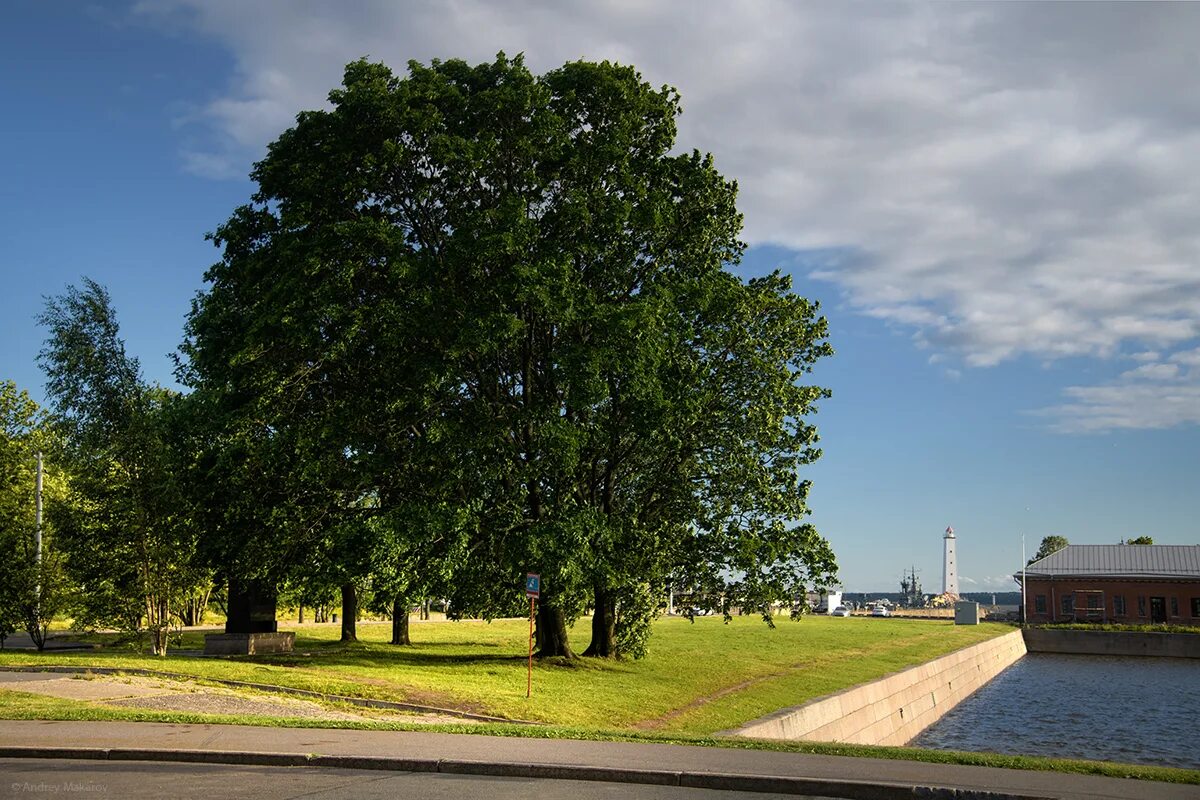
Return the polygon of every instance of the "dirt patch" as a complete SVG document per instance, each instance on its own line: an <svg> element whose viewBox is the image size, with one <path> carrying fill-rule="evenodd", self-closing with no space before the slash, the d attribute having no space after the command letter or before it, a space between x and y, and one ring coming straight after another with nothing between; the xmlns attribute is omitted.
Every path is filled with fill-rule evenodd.
<svg viewBox="0 0 1200 800"><path fill-rule="evenodd" d="M78 676L62 676L42 673L36 676L18 673L2 673L0 677L0 686L6 686L20 691L65 699L98 702L149 697L186 690L173 682L139 677L124 677L100 680Z"/></svg>
<svg viewBox="0 0 1200 800"><path fill-rule="evenodd" d="M228 693L218 693L196 692L197 693L172 694L107 701L104 705L143 709L240 716L265 716L354 721L365 720L364 716L331 710L314 703L284 698L272 699L259 699Z"/></svg>
<svg viewBox="0 0 1200 800"><path fill-rule="evenodd" d="M450 723L461 724L469 721L450 715L412 713L396 710L370 709L352 712L334 708L319 702L258 692L247 692L219 687L203 686L189 682L136 676L65 676L43 673L0 672L0 692L5 689L115 707L252 717L285 717L339 721L366 721L375 720L427 724Z"/></svg>

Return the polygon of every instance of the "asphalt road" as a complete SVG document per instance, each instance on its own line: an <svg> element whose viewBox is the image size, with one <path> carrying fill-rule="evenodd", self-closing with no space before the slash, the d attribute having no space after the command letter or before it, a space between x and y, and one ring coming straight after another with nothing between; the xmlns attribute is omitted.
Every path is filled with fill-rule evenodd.
<svg viewBox="0 0 1200 800"><path fill-rule="evenodd" d="M775 797L797 800L797 796L580 781L534 779L298 767L266 767L140 762L94 762L67 760L0 759L0 798L35 800L66 797L91 800L115 800L119 798L253 798L257 800L285 800L302 797L306 800L381 800L483 798L498 800L619 800L768 800Z"/></svg>

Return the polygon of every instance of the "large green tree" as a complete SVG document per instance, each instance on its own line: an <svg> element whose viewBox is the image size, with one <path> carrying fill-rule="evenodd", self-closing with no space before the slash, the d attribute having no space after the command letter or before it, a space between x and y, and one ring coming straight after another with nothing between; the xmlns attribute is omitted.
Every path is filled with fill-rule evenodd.
<svg viewBox="0 0 1200 800"><path fill-rule="evenodd" d="M543 575L537 639L541 655L572 657L567 628L588 606L595 608L591 654L639 653L667 579L687 580L766 613L809 581L831 581L834 563L827 544L803 523L807 487L797 470L817 456L815 430L803 421L824 391L800 385L812 363L827 352L824 320L777 275L745 283L728 270L742 254L735 185L718 174L709 155L674 152L679 99L674 89L649 87L630 67L578 62L538 77L503 54L490 64L411 63L407 78L365 61L351 63L328 111L304 112L253 170L260 190L214 234L224 252L189 320L184 377L210 398L239 444L266 452L287 441L287 457L273 473L304 508L280 547L282 553L309 531L331 543L350 530L355 548L327 547L325 558L347 570L372 570L403 599L418 576L452 558L453 570L437 570L456 613L493 614L513 609L525 570ZM379 554L369 566L353 563L364 549Z"/></svg>

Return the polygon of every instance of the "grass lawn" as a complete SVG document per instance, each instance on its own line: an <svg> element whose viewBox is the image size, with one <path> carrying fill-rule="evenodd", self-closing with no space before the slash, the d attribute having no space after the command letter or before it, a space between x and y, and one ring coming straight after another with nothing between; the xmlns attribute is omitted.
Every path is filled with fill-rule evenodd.
<svg viewBox="0 0 1200 800"><path fill-rule="evenodd" d="M0 719L116 720L422 730L532 737L647 741L1059 771L1199 784L1200 771L1045 758L806 742L767 742L714 735L759 716L886 675L1013 629L1003 625L955 626L947 620L807 617L797 622L784 619L772 631L755 618L736 618L727 626L718 618L658 620L648 657L640 661L535 662L533 699L525 699L528 622L519 620L412 623L413 647L389 646L390 624L359 624L360 643L341 645L338 625L297 625L297 652L288 655L206 660L179 654L157 659L122 648L69 652L0 651L0 666L92 666L156 669L200 678L252 681L345 695L400 700L536 721L544 725L419 725L392 721L338 722L291 718L248 718L122 708L0 689ZM573 632L575 646L582 648L590 627L586 619ZM202 648L201 633L186 633L181 647Z"/></svg>
<svg viewBox="0 0 1200 800"><path fill-rule="evenodd" d="M587 730L618 730L706 736L783 708L888 674L1011 630L1003 625L954 626L950 621L827 617L808 616L799 621L780 620L772 631L756 618L736 616L728 626L719 618L663 619L656 623L649 656L639 661L534 662L532 699L525 698L528 622L521 620L412 623L413 647L389 646L389 624L360 624L358 644L341 645L336 625L298 627L295 654L213 660L173 654L165 658L139 655L125 648L70 652L0 651L0 666L45 665L140 667L210 678L253 681L345 695L399 700ZM582 648L589 629L586 619L574 631L575 645ZM201 648L200 634L187 634L183 647Z"/></svg>

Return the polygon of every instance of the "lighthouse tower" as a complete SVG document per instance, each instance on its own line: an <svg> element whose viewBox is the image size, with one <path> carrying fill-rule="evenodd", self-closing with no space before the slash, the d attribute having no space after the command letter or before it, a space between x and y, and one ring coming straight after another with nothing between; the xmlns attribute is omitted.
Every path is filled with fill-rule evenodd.
<svg viewBox="0 0 1200 800"><path fill-rule="evenodd" d="M945 531L944 540L943 593L955 596L959 596L959 588L957 570L956 547L956 537L952 527L948 526Z"/></svg>

